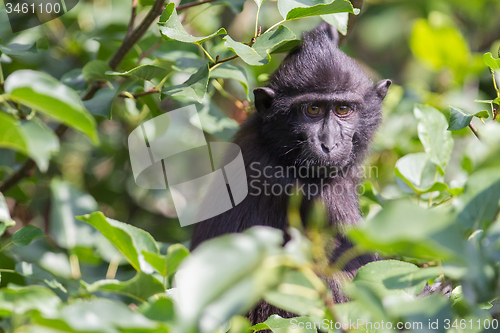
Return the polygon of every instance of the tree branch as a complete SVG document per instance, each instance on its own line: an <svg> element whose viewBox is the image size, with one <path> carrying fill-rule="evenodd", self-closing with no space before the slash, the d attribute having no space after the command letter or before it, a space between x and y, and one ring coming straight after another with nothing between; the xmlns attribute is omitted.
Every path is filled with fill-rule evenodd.
<svg viewBox="0 0 500 333"><path fill-rule="evenodd" d="M139 26L128 36L125 39L120 47L116 52L108 63L111 68L115 70L129 51L142 37L156 18L161 14L165 0L156 0L153 6ZM29 176L36 163L31 159L29 159L16 171L0 184L0 192L4 193L24 178ZM94 82L87 90L81 100L90 100L101 87L101 83ZM56 135L60 138L62 137L68 128L65 124L60 124L55 130Z"/></svg>
<svg viewBox="0 0 500 333"><path fill-rule="evenodd" d="M137 8L138 0L132 0L132 8L131 17L128 30L126 37L127 38L132 34L136 16L136 12Z"/></svg>
<svg viewBox="0 0 500 333"><path fill-rule="evenodd" d="M203 0L205 1L193 2L177 6L176 9L178 11L188 8L204 4L214 2L219 0Z"/></svg>

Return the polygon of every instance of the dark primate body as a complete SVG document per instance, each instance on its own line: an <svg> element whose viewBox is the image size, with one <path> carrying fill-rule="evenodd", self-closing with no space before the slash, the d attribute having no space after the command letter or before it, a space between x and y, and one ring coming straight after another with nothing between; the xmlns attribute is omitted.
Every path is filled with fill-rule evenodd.
<svg viewBox="0 0 500 333"><path fill-rule="evenodd" d="M288 226L287 213L288 195L256 195L256 188L261 188L265 181L269 184L278 184L282 189L292 183L323 185L320 193L306 193L300 209L303 220L305 220L314 200L320 198L325 205L330 224L340 230L344 224L355 224L361 219L356 188L359 181L357 170L366 154L373 135L381 120L381 104L391 82L385 79L374 85L355 61L339 50L337 45L338 37L336 30L325 23L303 36L304 43L291 52L271 77L268 87L254 89L256 111L242 126L234 141L242 150L249 186L249 195L236 207L218 216L195 225L191 246L192 250L205 240L224 234L239 232L256 225L270 226L286 231ZM290 166L312 168L321 166L342 171L335 176L328 174L300 177L264 177L263 169L268 166L285 168ZM275 308L263 302L248 315L253 323L263 322L272 314L289 317L294 315ZM374 258L363 256L351 261L345 268L347 275L353 277L357 269ZM340 234L336 240L337 247L331 257L333 261L352 244ZM338 285L333 278L324 278L332 290L336 302L343 302L347 300L338 289Z"/></svg>

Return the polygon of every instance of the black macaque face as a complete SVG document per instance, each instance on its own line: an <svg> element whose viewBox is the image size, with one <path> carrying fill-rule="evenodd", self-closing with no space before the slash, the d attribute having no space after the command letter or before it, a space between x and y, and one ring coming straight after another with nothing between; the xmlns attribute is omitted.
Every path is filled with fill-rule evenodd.
<svg viewBox="0 0 500 333"><path fill-rule="evenodd" d="M291 52L272 76L268 87L254 89L256 109L263 119L262 135L267 144L272 146L273 151L287 164L313 166L328 166L343 167L360 162L381 119L381 103L391 83L391 80L383 80L374 85L357 63L338 49L336 30L325 23L303 36L304 43Z"/></svg>

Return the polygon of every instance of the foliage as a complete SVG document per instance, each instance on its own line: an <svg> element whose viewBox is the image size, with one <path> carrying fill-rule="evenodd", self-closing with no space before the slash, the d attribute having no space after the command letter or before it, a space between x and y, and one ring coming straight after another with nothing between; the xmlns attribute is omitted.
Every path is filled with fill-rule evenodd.
<svg viewBox="0 0 500 333"><path fill-rule="evenodd" d="M500 155L498 34L500 22L491 15L500 9L497 1L366 1L344 51L396 82L384 103L384 122L375 141L369 169L377 174L367 173L360 200L365 221L346 232L355 245L330 266L324 252L332 248L333 231L323 224L324 214L319 208L303 228L297 219L299 198L291 197L289 240L283 247L283 233L268 227L255 227L242 234L228 235L206 242L190 254L186 247L190 228L179 228L171 198L163 191L141 189L134 184L126 143L127 135L142 122L175 108L195 103L210 140L229 140L252 107L249 89L263 84L286 53L300 42L300 33L324 19L344 34L358 10L348 0L322 1L211 1L171 3L160 1L83 1L74 9L49 23L14 35L10 31L4 8L0 9L0 273L0 332L240 332L273 331L384 332L401 331L496 332L500 291ZM333 305L330 291L319 276L344 274L342 267L359 254L375 252L385 259L361 267L354 279L341 286L352 302ZM253 327L244 315L261 300L300 316L289 320L275 315Z"/></svg>

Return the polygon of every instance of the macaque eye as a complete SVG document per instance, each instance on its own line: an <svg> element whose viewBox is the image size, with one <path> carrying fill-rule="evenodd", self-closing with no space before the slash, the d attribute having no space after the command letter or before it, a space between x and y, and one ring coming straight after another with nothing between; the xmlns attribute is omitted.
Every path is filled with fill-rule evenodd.
<svg viewBox="0 0 500 333"><path fill-rule="evenodd" d="M310 105L307 111L310 115L318 115L320 112L320 107L315 105L311 105L311 107Z"/></svg>
<svg viewBox="0 0 500 333"><path fill-rule="evenodd" d="M340 115L344 115L348 114L351 110L351 108L349 106L345 105L340 105L336 107L336 113Z"/></svg>

